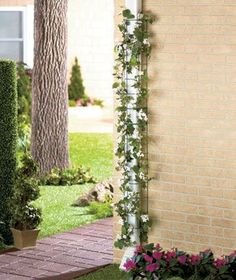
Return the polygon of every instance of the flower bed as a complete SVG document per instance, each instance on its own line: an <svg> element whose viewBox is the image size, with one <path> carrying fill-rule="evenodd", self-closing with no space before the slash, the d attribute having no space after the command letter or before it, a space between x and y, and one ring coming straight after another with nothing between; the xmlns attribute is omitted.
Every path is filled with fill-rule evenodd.
<svg viewBox="0 0 236 280"><path fill-rule="evenodd" d="M215 258L213 252L210 250L206 250L197 254L188 254L175 248L169 251L164 251L159 244L155 245L152 243L144 246L140 245L137 246L134 256L130 259L128 259L124 265L125 269L133 279L144 278L150 280L155 279L164 280L173 277L180 277L187 280L220 280L227 279L232 280L236 279L236 251L229 255L219 258Z"/></svg>

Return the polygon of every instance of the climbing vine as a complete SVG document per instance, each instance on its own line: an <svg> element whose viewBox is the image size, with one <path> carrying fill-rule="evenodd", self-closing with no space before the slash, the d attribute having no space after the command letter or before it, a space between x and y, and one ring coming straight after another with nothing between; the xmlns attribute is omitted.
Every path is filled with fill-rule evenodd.
<svg viewBox="0 0 236 280"><path fill-rule="evenodd" d="M117 168L121 173L120 189L123 194L119 202L115 204L115 208L121 219L121 233L117 237L115 244L116 247L121 248L134 245L134 241L130 238L134 232L134 228L129 221L129 217L132 215L138 216L138 223L140 231L140 242L146 242L149 228L151 224L147 211L143 209L141 201L141 192L137 190L134 186L138 184L142 190L147 188L148 180L147 139L147 125L148 121L147 104L148 89L147 85L148 79L147 64L151 51L151 45L149 39L150 35L147 25L153 23L154 19L152 15L144 13L140 13L137 19L131 14L130 10L123 10L123 22L118 26L122 36L122 40L115 46L116 58L116 63L114 69L115 82L113 86L117 99L118 106L116 108L118 116L117 128L118 134L118 140L116 154L118 159ZM132 26L132 33L130 31Z"/></svg>

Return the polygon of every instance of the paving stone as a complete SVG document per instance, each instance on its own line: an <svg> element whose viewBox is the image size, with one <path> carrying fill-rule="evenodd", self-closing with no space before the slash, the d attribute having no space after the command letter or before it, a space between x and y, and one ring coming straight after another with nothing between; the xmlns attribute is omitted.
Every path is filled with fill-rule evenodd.
<svg viewBox="0 0 236 280"><path fill-rule="evenodd" d="M37 242L37 247L23 250L17 250L0 255L0 280L22 280L45 279L71 279L74 277L80 276L102 266L112 263L113 250L112 231L112 219L108 218L79 228L66 233L60 234L46 238Z"/></svg>

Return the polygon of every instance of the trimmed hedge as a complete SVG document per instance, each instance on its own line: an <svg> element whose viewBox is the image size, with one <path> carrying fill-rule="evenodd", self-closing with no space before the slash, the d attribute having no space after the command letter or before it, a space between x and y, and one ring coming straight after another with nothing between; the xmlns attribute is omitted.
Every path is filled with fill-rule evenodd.
<svg viewBox="0 0 236 280"><path fill-rule="evenodd" d="M13 192L13 188L16 171L16 157L17 135L17 89L16 66L13 61L5 60L0 60L0 232L6 244L11 244L12 240L12 236L10 230L10 223L11 215L10 202Z"/></svg>

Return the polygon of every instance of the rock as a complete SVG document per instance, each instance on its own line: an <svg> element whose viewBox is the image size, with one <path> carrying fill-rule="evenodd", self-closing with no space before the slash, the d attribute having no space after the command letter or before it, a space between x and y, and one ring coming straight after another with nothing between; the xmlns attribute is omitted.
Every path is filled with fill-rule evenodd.
<svg viewBox="0 0 236 280"><path fill-rule="evenodd" d="M89 206L90 202L94 201L95 198L94 197L91 193L87 193L89 194L86 194L78 198L72 205L72 206L83 207Z"/></svg>
<svg viewBox="0 0 236 280"><path fill-rule="evenodd" d="M94 187L89 193L83 196L78 198L72 205L73 206L82 207L89 206L89 205L92 201L103 202L107 201L107 199L112 199L113 197L114 189L111 182L109 181L105 181L100 183L99 183L96 185Z"/></svg>

